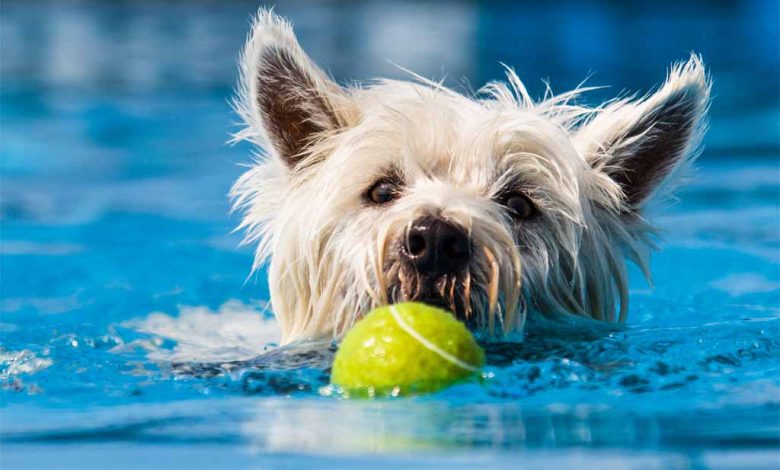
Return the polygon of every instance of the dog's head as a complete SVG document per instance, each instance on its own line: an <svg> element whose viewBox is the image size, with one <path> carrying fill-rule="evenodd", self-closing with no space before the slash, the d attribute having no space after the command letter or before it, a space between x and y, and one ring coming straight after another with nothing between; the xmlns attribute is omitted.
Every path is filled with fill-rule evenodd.
<svg viewBox="0 0 780 470"><path fill-rule="evenodd" d="M446 307L474 329L497 335L521 329L529 311L551 316L576 315L612 321L624 318L627 310L626 257L646 270L652 229L643 216L643 208L698 154L710 86L698 56L672 68L664 86L642 99L618 99L594 109L572 103L582 89L533 102L515 73L508 71L508 84L492 83L472 98L419 78L413 82L379 81L367 87L342 88L331 80L303 53L288 23L267 12L260 13L243 54L241 87L237 107L248 126L236 137L256 142L266 154L239 179L232 191L249 242L258 242L255 268L268 261L272 305L287 340L326 334L341 335L372 306L405 300L418 300Z"/></svg>

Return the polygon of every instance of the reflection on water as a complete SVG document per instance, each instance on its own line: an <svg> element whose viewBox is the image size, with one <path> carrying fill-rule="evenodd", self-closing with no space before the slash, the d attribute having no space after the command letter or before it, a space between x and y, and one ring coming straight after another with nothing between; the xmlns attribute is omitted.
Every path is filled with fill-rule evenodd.
<svg viewBox="0 0 780 470"><path fill-rule="evenodd" d="M608 406L553 403L540 410L513 403L499 407L483 405L461 405L444 400L373 402L343 402L321 399L288 399L270 398L262 401L242 399L215 402L205 410L200 402L184 402L155 407L119 406L112 411L96 410L87 415L82 412L64 412L46 421L27 423L6 435L5 442L76 443L133 441L143 443L230 443L246 445L255 452L289 453L346 454L451 451L461 453L465 450L510 450L575 447L648 449L671 448L703 449L720 446L741 447L770 447L777 444L775 415L759 409L746 412L738 409L702 410L692 415L660 414L610 410ZM117 424L117 414L133 417ZM744 431L735 434L734 427Z"/></svg>

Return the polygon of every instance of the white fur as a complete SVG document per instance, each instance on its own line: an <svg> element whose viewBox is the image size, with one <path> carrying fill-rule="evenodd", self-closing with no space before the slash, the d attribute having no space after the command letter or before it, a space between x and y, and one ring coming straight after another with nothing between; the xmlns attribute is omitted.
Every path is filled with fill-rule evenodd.
<svg viewBox="0 0 780 470"><path fill-rule="evenodd" d="M649 145L643 134L626 138L635 124L680 89L691 90L693 129L668 173L663 174L651 194L658 195L698 154L710 86L699 57L674 67L662 88L645 98L616 100L594 109L573 103L584 88L534 102L513 70L507 72L508 83L490 83L474 98L418 77L414 82L384 80L343 90L328 79L301 50L288 23L267 11L260 11L244 51L237 108L247 125L235 138L254 142L265 152L236 183L231 193L235 209L244 214L239 228L246 232L246 243L258 243L254 269L268 262L272 307L281 325L284 342L326 335L338 338L371 307L403 299L403 292L388 290L389 279L400 275L395 248L413 219L432 213L466 227L477 250L468 270L474 285L467 300L477 316L479 329L498 336L522 330L527 314L558 318L575 315L609 321L624 320L628 307L626 257L646 272L653 230L636 207L629 207L623 191L607 170L630 159L640 143ZM312 86L302 90L291 83L289 93L296 99L318 94L329 113L311 108L311 120L329 114L336 123L307 142L299 166L286 164L268 128L271 115L256 107L262 92L257 73L269 59L262 57L267 48L284 53ZM509 183L523 190L542 215L517 231L494 197ZM402 171L405 183L402 197L387 207L369 207L362 197L368 187L391 167ZM490 284L497 283L499 295L496 309L489 308ZM497 264L497 279L493 279L492 257Z"/></svg>

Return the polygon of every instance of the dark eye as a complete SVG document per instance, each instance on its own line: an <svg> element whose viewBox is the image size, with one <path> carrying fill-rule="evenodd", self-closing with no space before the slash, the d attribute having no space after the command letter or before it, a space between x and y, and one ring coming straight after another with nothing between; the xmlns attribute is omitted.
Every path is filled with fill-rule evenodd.
<svg viewBox="0 0 780 470"><path fill-rule="evenodd" d="M536 208L529 198L523 194L516 192L511 192L503 197L502 202L509 210L513 218L521 220L530 218L532 216L536 213Z"/></svg>
<svg viewBox="0 0 780 470"><path fill-rule="evenodd" d="M367 199L372 203L380 205L390 202L397 198L399 194L398 186L393 182L385 180L380 180L371 187L366 194Z"/></svg>

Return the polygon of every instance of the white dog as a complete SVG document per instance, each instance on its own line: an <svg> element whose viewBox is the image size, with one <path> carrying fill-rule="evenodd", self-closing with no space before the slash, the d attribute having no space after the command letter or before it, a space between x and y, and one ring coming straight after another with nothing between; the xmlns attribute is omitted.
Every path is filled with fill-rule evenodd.
<svg viewBox="0 0 780 470"><path fill-rule="evenodd" d="M626 258L647 272L654 230L644 217L647 202L662 192L699 153L711 85L698 55L672 68L664 85L645 98L616 99L594 109L573 104L583 88L534 102L513 70L507 73L508 83L490 83L472 98L416 76L413 82L382 80L365 87L344 88L335 83L302 51L289 23L267 11L260 11L243 52L240 91L236 105L247 127L235 137L255 142L265 154L233 186L234 207L242 213L247 242L258 243L254 269L269 261L270 302L281 326L285 343L306 338L339 337L373 306L413 299L447 308L472 329L495 337L522 330L527 316L566 318L571 315L612 322L625 320L628 309Z"/></svg>

